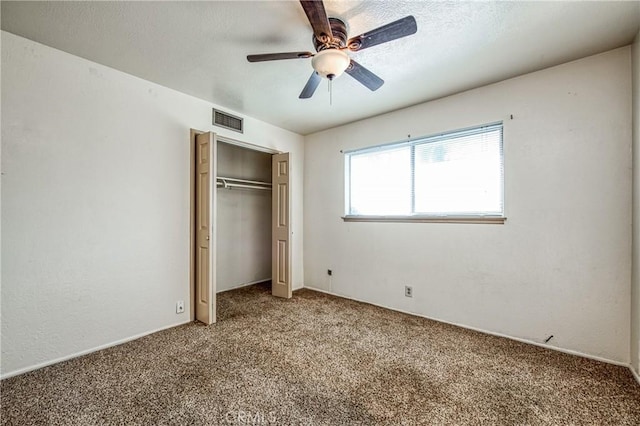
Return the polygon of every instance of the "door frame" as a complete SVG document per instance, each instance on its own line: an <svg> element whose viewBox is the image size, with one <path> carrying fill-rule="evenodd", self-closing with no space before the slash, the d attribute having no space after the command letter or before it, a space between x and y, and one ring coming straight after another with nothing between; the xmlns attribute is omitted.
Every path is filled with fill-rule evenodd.
<svg viewBox="0 0 640 426"><path fill-rule="evenodd" d="M189 219L190 226L189 265L190 271L189 276L190 296L190 320L195 322L195 313L196 309L195 304L195 259L197 239L196 234L195 209L196 195L195 191L196 167L196 136L208 132L190 128L190 221ZM216 137L218 143L225 143L273 155L283 153L278 150L237 140L219 135L213 132ZM212 235L215 235L216 219L216 214L212 210ZM211 244L217 244L215 237L211 239ZM215 180L216 176L212 176L214 184L213 189L216 189ZM213 161L217 161L217 155L213 157ZM212 167L213 171L218 167ZM213 207L217 210L217 205ZM214 269L213 273L218 273Z"/></svg>
<svg viewBox="0 0 640 426"><path fill-rule="evenodd" d="M189 169L190 173L190 208L189 212L190 234L189 267L190 271L189 275L190 295L190 320L195 322L195 314L196 310L195 301L196 300L195 293L195 260L197 239L196 236L196 219L195 210L196 192L195 188L196 176L196 136L206 132L190 129L190 165Z"/></svg>

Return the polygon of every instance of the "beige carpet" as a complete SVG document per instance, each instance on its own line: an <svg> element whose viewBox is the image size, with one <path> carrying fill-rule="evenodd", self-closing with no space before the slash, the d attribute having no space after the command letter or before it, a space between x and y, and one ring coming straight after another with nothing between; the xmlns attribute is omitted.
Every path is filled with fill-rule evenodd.
<svg viewBox="0 0 640 426"><path fill-rule="evenodd" d="M255 286L218 295L219 322L210 328L192 323L1 382L1 425L92 425L96 424L155 425L280 424L284 425L469 424L600 424L640 425L640 388L627 369L556 352L306 290L298 291L290 301L272 298L265 287Z"/></svg>

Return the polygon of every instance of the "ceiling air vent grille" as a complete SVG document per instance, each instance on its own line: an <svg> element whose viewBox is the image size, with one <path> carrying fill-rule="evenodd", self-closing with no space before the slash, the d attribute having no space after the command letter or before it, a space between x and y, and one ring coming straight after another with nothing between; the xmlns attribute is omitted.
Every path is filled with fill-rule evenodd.
<svg viewBox="0 0 640 426"><path fill-rule="evenodd" d="M213 123L214 125L222 127L242 133L243 133L243 119L239 117L230 114L213 108Z"/></svg>

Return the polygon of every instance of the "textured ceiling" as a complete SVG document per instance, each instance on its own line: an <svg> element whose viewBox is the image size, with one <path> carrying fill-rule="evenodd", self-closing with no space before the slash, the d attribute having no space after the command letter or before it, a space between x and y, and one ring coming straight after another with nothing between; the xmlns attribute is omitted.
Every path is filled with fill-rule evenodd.
<svg viewBox="0 0 640 426"><path fill-rule="evenodd" d="M345 74L333 82L333 105L329 104L326 80L310 100L299 100L298 96L312 71L310 59L255 63L246 62L246 54L313 50L312 31L298 1L128 2L1 2L2 29L10 32L212 102L296 132L306 134L458 92L629 44L638 30L640 23L640 2L451 2L429 1L327 1L325 5L328 15L341 18L349 24L349 35L353 36L411 14L417 19L418 34L351 54L353 58L385 80L385 85L373 93Z"/></svg>

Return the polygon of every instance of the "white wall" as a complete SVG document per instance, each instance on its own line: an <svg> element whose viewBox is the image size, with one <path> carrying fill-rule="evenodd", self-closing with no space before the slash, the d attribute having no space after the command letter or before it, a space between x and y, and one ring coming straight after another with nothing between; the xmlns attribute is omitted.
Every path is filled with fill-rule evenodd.
<svg viewBox="0 0 640 426"><path fill-rule="evenodd" d="M552 334L550 345L624 363L629 363L629 305L631 258L631 98L630 47L609 52L420 105L307 136L305 154L305 285L438 319L540 343ZM343 150L368 146L477 125L504 119L506 224L370 223L343 223ZM413 285L414 298L404 298L404 285ZM325 271L330 268L334 271L331 282Z"/></svg>
<svg viewBox="0 0 640 426"><path fill-rule="evenodd" d="M8 375L130 337L189 321L189 129L210 130L212 104L2 31L2 284L1 295L2 375ZM218 134L291 153L293 169L293 279L295 287L302 287L302 194L304 148L301 136L247 117L245 134L215 129ZM186 314L175 314L175 301L185 300Z"/></svg>
<svg viewBox="0 0 640 426"><path fill-rule="evenodd" d="M633 170L633 260L631 302L631 365L637 373L640 373L640 31L632 44L633 78Z"/></svg>

